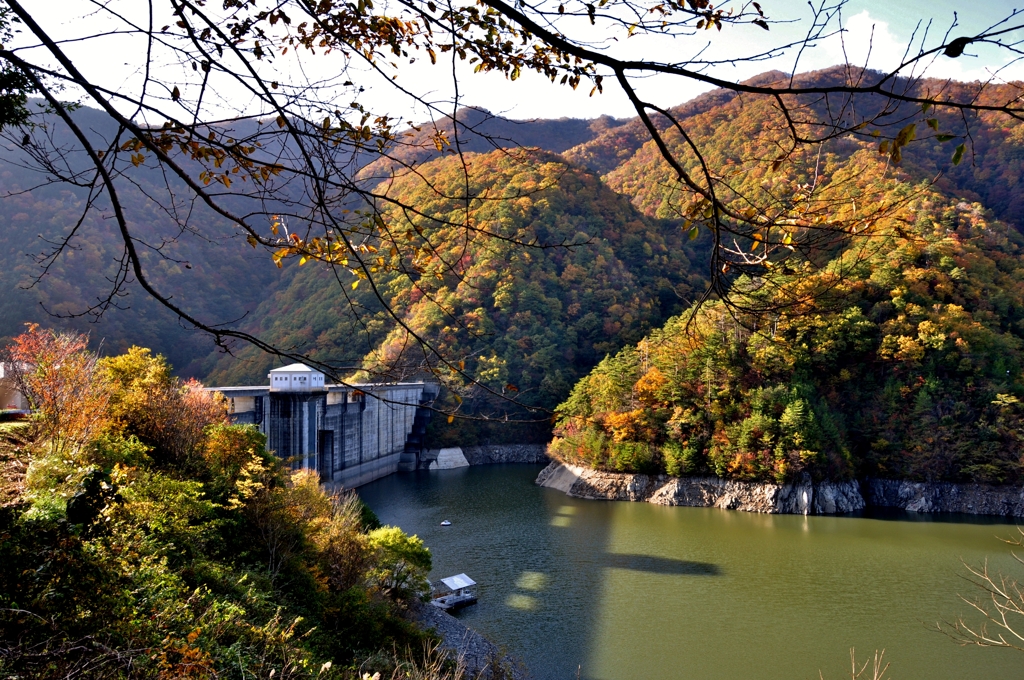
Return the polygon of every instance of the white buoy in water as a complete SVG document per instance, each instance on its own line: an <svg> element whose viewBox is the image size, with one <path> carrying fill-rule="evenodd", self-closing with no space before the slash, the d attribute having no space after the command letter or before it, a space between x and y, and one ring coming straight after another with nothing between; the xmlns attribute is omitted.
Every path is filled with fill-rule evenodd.
<svg viewBox="0 0 1024 680"><path fill-rule="evenodd" d="M443 520L441 523L441 526L451 526L451 522L447 520Z"/></svg>

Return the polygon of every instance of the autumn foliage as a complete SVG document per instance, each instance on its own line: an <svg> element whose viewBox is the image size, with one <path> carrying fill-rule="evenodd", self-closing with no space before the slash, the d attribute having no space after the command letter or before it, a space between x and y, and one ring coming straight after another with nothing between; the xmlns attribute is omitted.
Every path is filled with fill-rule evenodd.
<svg viewBox="0 0 1024 680"><path fill-rule="evenodd" d="M744 480L842 479L865 476L1004 483L1024 480L1024 409L1024 270L1021 263L1024 240L1015 229L996 220L977 203L950 200L930 186L910 184L888 174L877 160L855 157L856 188L878 205L887 201L897 207L864 238L853 239L815 272L796 275L769 271L763 280L739 279L735 285L749 299L766 296L787 305L771 316L747 316L716 301L677 317L639 343L605 359L558 409L559 421L550 451L561 459L606 469L689 475L710 474ZM805 287L822 292L808 298L799 291Z"/></svg>
<svg viewBox="0 0 1024 680"><path fill-rule="evenodd" d="M5 473L0 514L0 674L36 678L356 678L360 660L374 655L387 673L399 666L416 670L424 660L438 678L456 678L459 669L445 667L425 635L403 617L403 612L423 595L432 558L420 540L392 527L381 527L354 494L326 491L313 471L286 471L255 427L229 425L225 405L195 382L177 380L162 356L134 347L121 356L99 358L88 349L87 337L32 328L13 342L8 355L20 365L20 377L37 409L35 433L0 461L5 465L29 463L23 481Z"/></svg>
<svg viewBox="0 0 1024 680"><path fill-rule="evenodd" d="M109 419L108 406L111 391L108 383L99 373L96 356L87 350L88 338L80 334L41 329L37 324L29 324L26 332L16 337L4 354L18 386L36 412L46 440L53 454L61 454L79 448L104 429Z"/></svg>

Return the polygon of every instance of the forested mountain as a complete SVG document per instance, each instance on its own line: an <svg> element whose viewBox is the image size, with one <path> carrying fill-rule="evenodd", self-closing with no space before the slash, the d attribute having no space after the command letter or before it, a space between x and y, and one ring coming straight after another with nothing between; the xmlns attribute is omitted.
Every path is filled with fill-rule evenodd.
<svg viewBox="0 0 1024 680"><path fill-rule="evenodd" d="M35 322L89 333L95 347L102 346L105 353L118 353L135 344L157 348L185 375L196 376L202 370L198 362L216 349L209 337L186 328L172 313L149 297L122 268L123 250L105 195L90 197L88 188L50 181L33 167L32 149L9 143L0 147L0 284L5 293L0 299L0 344L5 345L12 337L24 331L24 322ZM132 225L146 240L138 245L140 256L150 267L153 282L187 310L216 324L243 318L262 298L265 290L277 280L290 277L292 272L278 270L250 248L232 225L200 203L188 200L182 184L151 168L129 166L119 183L125 212L134 218ZM115 129L107 115L84 107L74 113L80 126L97 137L112 138ZM44 118L37 130L59 148L72 148L68 130L54 119ZM170 194L176 196L174 207L183 214L191 214L194 223L202 226L202 233L179 229L164 207ZM116 279L128 276L127 295L118 295L104 306ZM63 157L69 169L82 167L86 159L72 152ZM76 237L54 257L56 246L72 233ZM103 210L83 217L90 199ZM107 307L100 315L89 312L99 306Z"/></svg>
<svg viewBox="0 0 1024 680"><path fill-rule="evenodd" d="M594 142L626 124L634 134L643 131L636 128L636 121L626 121L604 116L594 119L512 120L479 108L469 107L458 110L454 116L420 124L399 134L384 157L367 164L360 173L361 177L368 180L387 178L391 173L405 170L443 156L469 152L486 153L500 148L535 147L557 153ZM593 171L599 169L583 163Z"/></svg>
<svg viewBox="0 0 1024 680"><path fill-rule="evenodd" d="M720 94L712 106L694 105L676 114L686 119L693 142L705 150L708 166L737 171L736 193L757 193L766 181L777 182L779 177L805 182L814 176L810 164L819 152L844 158L867 146L877 148L880 142L871 135L880 131L891 137L920 112L918 106L892 103L890 113L855 137L850 134L817 147L805 146L792 158L776 140L784 139L789 124L770 97ZM965 119L939 108L929 111L936 129L918 124L915 139L897 163L891 163L914 179L936 181L936 187L950 195L981 202L998 217L1024 230L1024 194L1019 190L1024 164L1024 129L1020 121L989 113L967 115ZM675 208L686 195L652 141L646 141L636 151L604 173L604 179L613 190L630 197L634 204L649 217L677 217ZM908 88L909 95L943 92L949 97L977 95L981 104L994 102L1017 91L1013 85L982 87L977 83L924 80L912 84L896 83L896 89ZM852 126L858 111L872 110L864 96L844 100L807 97L798 102L805 108L798 120L826 120L835 115ZM842 83L848 76L844 68L837 67L797 77L796 84L809 87ZM675 130L666 129L666 142L692 173L698 164ZM565 153L572 159L584 149L596 148L587 154L610 154L600 138ZM951 162L954 144L965 142L964 160L956 166ZM771 172L772 160L783 158L783 175ZM769 73L761 79L790 78L785 74ZM821 134L820 126L806 125L810 134ZM956 141L938 142L942 134L954 135ZM631 122L616 130L630 130Z"/></svg>
<svg viewBox="0 0 1024 680"><path fill-rule="evenodd" d="M604 129L596 136L565 151L563 155L572 163L585 167L600 175L605 175L629 160L650 141L650 135L640 118L633 118L622 124ZM685 120L726 105L734 100L737 94L731 91L718 89L701 95L668 111L679 120ZM788 76L780 72L772 71L743 82L752 85L764 85ZM655 114L651 119L659 130L665 130L669 125L668 118Z"/></svg>
<svg viewBox="0 0 1024 680"><path fill-rule="evenodd" d="M0 283L8 293L0 302L0 344L22 331L27 321L90 332L94 345L115 353L135 344L152 347L164 354L183 375L217 379L262 381L274 358L260 359L257 369L244 361L228 371L214 366L231 366L231 357L218 364L221 355L207 336L191 329L146 295L128 274L127 296L119 296L99 314L89 313L104 300L119 274L122 255L113 221L92 214L78 225L89 198L85 188L53 183L32 167L31 150L9 142L0 149L0 187L5 203L0 213ZM176 207L202 226L202 233L176 232L172 220L154 198L166 203L168 177L144 166L126 171L125 184L135 183L134 189L123 190L128 214L145 218L132 227L153 238L141 249L144 258L155 264L154 283L194 314L212 323L252 319L249 329L283 328L270 336L290 347L306 347L314 326L320 342L344 348L342 362L356 367L382 337L378 322L368 321L367 332L353 333L335 300L339 292L294 267L276 268L266 256L247 247L244 238L219 216L207 214L203 204L180 199ZM460 111L459 149L470 152L527 144L559 152L621 122L607 117L595 120L513 121L475 109ZM403 163L420 163L438 156L426 131L434 126L423 126L408 137L403 135L390 154ZM114 127L106 114L84 107L74 113L81 127L99 137L112 138ZM45 134L58 147L71 147L69 133L59 121L44 119ZM366 288L349 294L372 315L381 311L379 301ZM51 262L54 246L73 231L79 236ZM234 123L240 138L252 133L256 120ZM454 127L449 120L436 126L454 143ZM366 167L364 181L373 181L373 172L385 166L379 163ZM318 323L304 324L314 309L322 314ZM186 196L180 183L170 180L171 192ZM85 159L69 157L72 167ZM105 206L105 196L98 196L96 205Z"/></svg>
<svg viewBox="0 0 1024 680"><path fill-rule="evenodd" d="M821 282L823 292L768 319L745 317L717 302L675 318L642 342L602 361L560 407L554 449L563 459L607 469L789 481L805 473L822 480L868 475L933 480L1012 482L1021 480L1024 433L1020 398L1024 397L1024 266L1021 235L978 203L957 200L931 187L894 176L872 150L856 153L832 178L841 193L856 193L858 199L899 206L882 219L870 237L854 239L819 271L798 276L768 273L762 281L740 279L736 284L746 297L771 296L781 304L800 297L795 291Z"/></svg>
<svg viewBox="0 0 1024 680"><path fill-rule="evenodd" d="M734 282L735 307L715 302L676 318L637 345L603 361L560 407L554 450L566 460L607 469L787 481L804 474L827 480L869 475L934 480L1016 482L1023 477L1021 399L1024 395L1021 349L1024 340L1021 249L1021 124L985 114L958 120L940 110L897 158L866 131L785 155L772 134L788 125L769 98L738 96L688 118L688 127L711 167L736 171L728 201L743 210L747 197L815 202L830 216L853 221L869 205L881 217L862 221L867 232L842 244L826 263L792 262ZM672 219L688 196L650 141L603 178L649 217ZM977 92L978 84L918 82L920 93L946 88ZM941 133L965 141L964 161L958 165ZM800 77L804 85L823 84L842 76L835 70ZM907 126L910 106L892 106L891 127ZM789 228L794 243L814 233L809 223ZM668 144L685 158L683 140L668 130ZM779 309L768 317L743 314L742 308ZM843 102L853 116L861 101ZM807 108L828 106L824 100L808 100ZM698 173L696 159L689 158L687 168ZM1006 94L996 89L980 99Z"/></svg>
<svg viewBox="0 0 1024 680"><path fill-rule="evenodd" d="M521 403L547 407L560 400L589 367L685 307L702 285L686 256L681 232L639 215L626 199L608 190L594 175L571 167L556 155L537 150L510 151L466 155L473 194L479 196L467 206L457 198L464 179L462 159L451 157L425 164L421 177L402 177L391 188L392 194L420 212L413 216L391 207L386 217L394 233L424 240L431 255L419 264L400 262L396 253L388 256L392 273L378 280L376 292L364 285L351 290L352 276L327 267L308 265L255 312L261 334L321 359L396 374L421 375L427 370L444 368L438 357L427 355L408 335L414 333L492 392L516 397ZM224 357L210 375L217 384L260 379L270 361L252 351L242 351L243 360ZM466 219L482 228L480 234L463 229ZM458 392L464 381L453 375L449 386ZM408 327L401 330L382 303Z"/></svg>
<svg viewBox="0 0 1024 680"><path fill-rule="evenodd" d="M939 110L901 155L879 154L873 127L786 155L773 140L785 125L771 99L714 91L672 109L707 152L709 164L734 175L735 192L783 200L810 184L835 203L900 205L873 233L883 244L869 258L851 244L832 253L833 263L798 285L794 270L779 271L781 290L822 282L821 306L775 319L773 341L825 342L803 326L815 318L832 332L848 323L852 349L824 368L791 347L792 367L767 372L749 347L764 340L762 320L746 320L759 332L720 330L692 341L692 329L729 326L724 308L708 305L689 323L677 320L652 333L665 319L686 309L705 285L706 234L691 242L681 228L678 205L688 200L637 118L514 122L479 110L462 111L457 155L452 122L420 125L399 136L388 162L370 163L360 175L414 211L378 205L391 228L430 252L415 263L384 252L376 287L356 282L344 268L288 263L281 269L212 216L213 242L188 232L171 242L152 243L160 284L204 317L231 322L279 346L359 371L394 376L437 375L466 402L461 408L500 411L507 396L525 405L553 408L596 363L643 338L674 350L656 360L698 371L687 352L704 358L710 341L738 382L720 385L725 416L705 423L704 453L690 455L672 415L706 397L705 393L641 404L630 349L583 382L563 409L562 435L605 437L607 446L564 455L608 467L708 472L749 477L791 476L802 470L830 478L867 471L935 478L1010 479L1018 475L1012 461L957 458L948 442L939 462L901 458L917 430L903 424L932 422L898 408L910 403L908 395L928 394L947 441L1009 441L1013 428L978 434L966 422L1005 423L1015 407L988 407L995 395L1017 395L1015 289L1024 134L1019 123L983 114L959 121ZM119 270L115 235L104 219L82 224L77 248L63 252L39 285L23 291L40 267L28 254L46 251L46 242L73 228L86 193L46 183L22 168L25 151L12 145L3 151L0 274L9 293L0 303L0 338L12 337L29 320L86 329L112 353L137 342L163 353L183 372L219 384L261 383L276 360L244 345L228 356L136 290L92 326L87 319L53 321L43 310L80 311L96 300ZM784 412L794 398L834 429L777 460L735 443L735 429L753 413ZM950 324L952 304L985 339L966 340L968 364L957 359L956 377L929 363L937 347L902 325ZM163 178L142 166L134 176L136 209L158 229L168 219L146 194L165 190ZM770 384L806 391L755 407L751 391ZM810 100L808 120L834 106L850 119L865 102ZM648 408L651 429L615 429L614 419ZM909 107L896 105L878 129L888 135L906 125ZM924 349L912 371L891 347L914 340ZM616 385L627 401L604 403L592 394L594 381ZM875 404L869 425L830 403ZM919 81L920 92L978 89L976 84ZM831 83L845 73L834 69L798 76L802 84ZM101 114L84 108L76 113L97 131L107 124ZM919 387L916 380L950 386L951 394ZM790 76L772 71L749 82L768 83ZM963 163L951 163L953 146L965 141ZM885 389L907 397L883 409ZM843 286L821 281L838 266ZM677 150L681 141L670 129L665 138ZM426 340L432 350L422 351L410 335ZM792 458L796 451L815 451L806 461ZM845 380L857 385L856 395L840 389ZM456 200L468 187L474 200ZM711 445L716 436L734 443Z"/></svg>

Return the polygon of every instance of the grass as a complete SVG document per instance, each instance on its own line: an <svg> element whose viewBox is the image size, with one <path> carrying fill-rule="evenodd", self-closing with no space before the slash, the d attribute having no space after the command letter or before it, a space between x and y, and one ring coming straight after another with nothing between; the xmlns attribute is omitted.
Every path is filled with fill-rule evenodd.
<svg viewBox="0 0 1024 680"><path fill-rule="evenodd" d="M25 428L31 423L27 421L10 421L6 422L0 422L0 436L17 433L16 432Z"/></svg>

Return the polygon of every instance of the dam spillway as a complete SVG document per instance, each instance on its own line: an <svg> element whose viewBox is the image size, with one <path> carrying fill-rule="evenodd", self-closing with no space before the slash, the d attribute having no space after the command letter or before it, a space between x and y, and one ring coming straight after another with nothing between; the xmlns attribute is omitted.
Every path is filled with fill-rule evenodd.
<svg viewBox="0 0 1024 680"><path fill-rule="evenodd" d="M428 382L331 385L326 383L323 374L299 363L270 371L268 386L207 387L227 399L232 423L255 425L266 436L268 449L297 469L316 470L324 483L353 488L403 469L415 469L421 453L426 426L432 412L430 407L438 393L438 385Z"/></svg>

